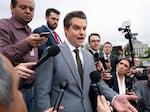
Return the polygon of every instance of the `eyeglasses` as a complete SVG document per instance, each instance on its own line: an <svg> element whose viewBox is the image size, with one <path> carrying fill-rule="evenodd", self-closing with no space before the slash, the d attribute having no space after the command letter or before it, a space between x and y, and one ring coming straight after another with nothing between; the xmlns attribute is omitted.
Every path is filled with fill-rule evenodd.
<svg viewBox="0 0 150 112"><path fill-rule="evenodd" d="M99 43L101 41L99 40L91 40L91 42L95 43L95 42Z"/></svg>

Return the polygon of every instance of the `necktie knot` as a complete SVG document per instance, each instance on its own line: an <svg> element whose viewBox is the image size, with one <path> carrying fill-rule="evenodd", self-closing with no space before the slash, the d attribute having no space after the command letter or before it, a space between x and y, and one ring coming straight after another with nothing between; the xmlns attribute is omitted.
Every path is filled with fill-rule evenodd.
<svg viewBox="0 0 150 112"><path fill-rule="evenodd" d="M54 30L53 32L54 36L57 43L58 44L60 44L61 43L59 38L56 32Z"/></svg>
<svg viewBox="0 0 150 112"><path fill-rule="evenodd" d="M74 52L77 54L79 53L79 49L77 48L73 50L75 51Z"/></svg>

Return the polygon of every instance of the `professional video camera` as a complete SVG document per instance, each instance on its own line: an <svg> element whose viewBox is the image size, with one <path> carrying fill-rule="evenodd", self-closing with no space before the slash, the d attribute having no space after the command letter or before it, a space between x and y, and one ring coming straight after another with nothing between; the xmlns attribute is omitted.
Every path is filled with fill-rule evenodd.
<svg viewBox="0 0 150 112"><path fill-rule="evenodd" d="M118 28L118 31L122 31L122 32L125 36L125 38L129 40L130 49L132 61L132 65L134 65L134 59L133 48L132 41L131 41L133 36L139 35L136 33L132 33L130 29L130 21L125 21L122 23L122 27Z"/></svg>
<svg viewBox="0 0 150 112"><path fill-rule="evenodd" d="M132 33L130 27L130 21L125 21L121 24L123 25L119 28L118 27L118 31L122 31L122 32L125 36L126 39L132 39L133 36L137 36L139 34L137 33Z"/></svg>

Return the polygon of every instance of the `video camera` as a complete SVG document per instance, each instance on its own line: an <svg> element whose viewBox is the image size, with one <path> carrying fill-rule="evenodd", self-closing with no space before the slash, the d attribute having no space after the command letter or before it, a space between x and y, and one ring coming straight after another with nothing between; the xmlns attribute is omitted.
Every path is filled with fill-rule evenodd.
<svg viewBox="0 0 150 112"><path fill-rule="evenodd" d="M119 28L118 27L118 31L122 31L123 34L125 34L125 38L128 39L132 39L133 36L137 36L139 34L137 33L132 33L130 29L130 21L125 21L121 24L123 25Z"/></svg>

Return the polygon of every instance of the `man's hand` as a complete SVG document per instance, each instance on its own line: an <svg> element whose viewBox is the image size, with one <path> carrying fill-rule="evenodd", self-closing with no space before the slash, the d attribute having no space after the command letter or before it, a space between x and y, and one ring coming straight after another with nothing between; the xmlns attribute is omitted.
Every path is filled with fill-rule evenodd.
<svg viewBox="0 0 150 112"><path fill-rule="evenodd" d="M101 79L105 80L109 80L113 77L112 76L109 72L105 71L102 71L101 75Z"/></svg>
<svg viewBox="0 0 150 112"><path fill-rule="evenodd" d="M33 48L38 47L43 44L49 39L45 37L40 37L40 35L38 34L32 34L26 38L27 43Z"/></svg>
<svg viewBox="0 0 150 112"><path fill-rule="evenodd" d="M29 77L35 73L34 71L29 69L29 67L30 67L36 64L36 62L30 62L26 63L21 63L15 67L16 70L20 77L25 79Z"/></svg>
<svg viewBox="0 0 150 112"><path fill-rule="evenodd" d="M111 106L110 107L110 102L108 100L107 102L105 98L102 94L100 97L100 94L97 98L97 112L112 112L113 110Z"/></svg>
<svg viewBox="0 0 150 112"><path fill-rule="evenodd" d="M132 106L129 102L129 100L136 100L139 98L137 96L133 95L120 95L116 96L116 97L113 102L113 104L114 108L118 111L116 112L138 112L135 107Z"/></svg>

